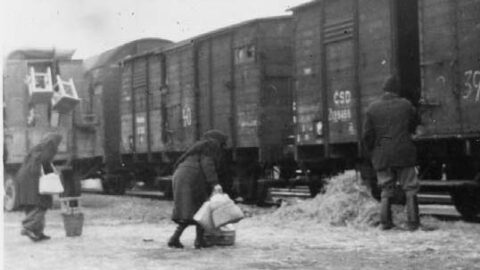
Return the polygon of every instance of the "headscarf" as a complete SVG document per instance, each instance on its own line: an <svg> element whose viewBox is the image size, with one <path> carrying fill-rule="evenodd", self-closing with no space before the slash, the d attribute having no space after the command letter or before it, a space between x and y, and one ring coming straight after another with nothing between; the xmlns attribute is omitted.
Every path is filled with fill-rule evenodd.
<svg viewBox="0 0 480 270"><path fill-rule="evenodd" d="M54 133L47 133L44 137L39 144L35 145L29 152L25 158L24 163L28 166L32 168L37 166L42 163L47 163L52 162L58 150L58 146L59 146L62 139L61 135Z"/></svg>
<svg viewBox="0 0 480 270"><path fill-rule="evenodd" d="M218 164L220 158L222 154L222 147L227 143L228 137L222 132L218 130L208 130L203 134L202 139L194 144L177 160L175 164L175 168L189 156L199 154L203 154L214 158L215 162Z"/></svg>
<svg viewBox="0 0 480 270"><path fill-rule="evenodd" d="M213 129L205 132L202 137L203 137L204 140L211 140L215 141L221 145L225 145L227 143L228 137L222 132L218 130Z"/></svg>

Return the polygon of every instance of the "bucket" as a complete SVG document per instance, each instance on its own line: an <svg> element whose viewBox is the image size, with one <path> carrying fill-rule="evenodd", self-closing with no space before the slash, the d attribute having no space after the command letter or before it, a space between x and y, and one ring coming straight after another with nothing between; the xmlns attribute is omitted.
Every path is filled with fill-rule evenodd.
<svg viewBox="0 0 480 270"><path fill-rule="evenodd" d="M204 239L208 247L209 246L217 245L222 246L229 246L234 245L236 236L236 232L233 226L229 226L232 224L227 224L227 225L219 228L212 231L205 231L204 235Z"/></svg>
<svg viewBox="0 0 480 270"><path fill-rule="evenodd" d="M70 214L62 213L62 215L64 223L64 227L66 232L66 236L69 237L80 236L82 233L82 229L84 220L84 216L83 213L76 213Z"/></svg>

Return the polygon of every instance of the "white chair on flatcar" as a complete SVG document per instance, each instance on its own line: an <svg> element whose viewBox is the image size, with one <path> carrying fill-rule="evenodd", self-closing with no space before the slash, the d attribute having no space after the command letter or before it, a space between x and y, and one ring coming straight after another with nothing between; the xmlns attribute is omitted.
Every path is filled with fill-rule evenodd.
<svg viewBox="0 0 480 270"><path fill-rule="evenodd" d="M74 109L75 107L80 101L72 78L67 81L62 80L60 76L61 75L57 75L57 82L55 85L55 91L52 98L52 108L60 113L67 113Z"/></svg>
<svg viewBox="0 0 480 270"><path fill-rule="evenodd" d="M46 72L36 72L34 67L30 67L26 82L28 86L29 91L30 99L33 104L44 104L48 103L52 99L53 93L53 88L51 72L50 67L47 67Z"/></svg>

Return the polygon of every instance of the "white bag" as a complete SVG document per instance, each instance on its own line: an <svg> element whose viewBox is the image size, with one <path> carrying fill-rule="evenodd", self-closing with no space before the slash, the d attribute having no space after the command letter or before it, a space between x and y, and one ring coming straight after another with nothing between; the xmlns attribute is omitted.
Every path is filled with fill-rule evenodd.
<svg viewBox="0 0 480 270"><path fill-rule="evenodd" d="M41 175L39 181L39 193L43 195L50 195L63 193L64 191L63 185L62 185L60 177L52 163L51 165L53 169L53 172L46 174L44 172L43 165L41 165Z"/></svg>
<svg viewBox="0 0 480 270"><path fill-rule="evenodd" d="M211 215L213 222L215 228L217 228L230 223L235 223L239 221L244 218L243 212L230 198L227 194L216 194L211 197L210 201L210 205Z"/></svg>
<svg viewBox="0 0 480 270"><path fill-rule="evenodd" d="M196 212L194 216L194 220L202 226L205 230L210 231L214 229L214 228L210 206L210 201L205 201L207 202L204 202L200 209Z"/></svg>

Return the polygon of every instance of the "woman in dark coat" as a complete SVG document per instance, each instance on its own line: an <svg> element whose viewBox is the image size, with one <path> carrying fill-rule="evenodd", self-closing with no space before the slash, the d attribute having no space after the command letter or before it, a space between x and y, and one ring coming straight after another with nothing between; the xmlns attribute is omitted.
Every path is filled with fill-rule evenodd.
<svg viewBox="0 0 480 270"><path fill-rule="evenodd" d="M45 174L53 171L52 162L54 157L58 151L58 147L63 137L57 134L49 134L37 145L32 148L25 158L23 163L16 176L16 180L18 189L18 205L24 209L26 216L22 223L23 228L21 234L26 236L34 241L47 240L51 238L43 233L45 225L45 216L47 209L52 206L52 195L39 195L39 179L41 175L41 171L42 165Z"/></svg>
<svg viewBox="0 0 480 270"><path fill-rule="evenodd" d="M212 192L223 192L219 182L218 175L224 161L224 150L227 140L227 136L218 130L210 130L204 134L202 140L198 141L191 147L179 158L173 178L173 184L174 206L172 220L178 224L174 233L168 241L168 246L174 248L184 248L180 241L180 236L188 225L196 225L196 231L195 248L201 248L206 246L203 240L203 228L193 220L193 216L210 196Z"/></svg>

